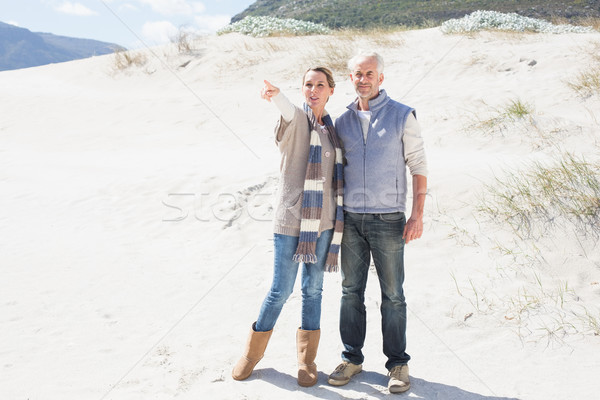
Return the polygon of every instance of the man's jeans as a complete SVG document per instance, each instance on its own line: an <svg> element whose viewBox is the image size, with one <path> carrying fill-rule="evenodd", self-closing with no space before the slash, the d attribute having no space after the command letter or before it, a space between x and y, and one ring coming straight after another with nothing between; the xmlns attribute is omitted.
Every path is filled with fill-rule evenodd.
<svg viewBox="0 0 600 400"><path fill-rule="evenodd" d="M386 367L389 371L395 366L405 364L411 359L406 352L406 305L403 291L404 271L404 240L402 236L406 221L404 213L376 214L361 214L344 212L345 220L341 251L342 296L340 314L340 334L345 349L342 353L342 359L355 364L362 364L364 359L362 351L366 332L366 309L364 303L364 294L369 273L370 255L372 254L380 285L382 300L381 305L383 344L383 351L387 358Z"/></svg>
<svg viewBox="0 0 600 400"><path fill-rule="evenodd" d="M273 329L282 309L284 304L292 293L300 263L291 260L297 249L299 237L278 234L274 234L274 269L272 287L263 302L255 327L256 331L264 332ZM303 263L301 282L302 300L301 329L306 330L316 330L320 328L322 291L325 265L333 233L333 229L322 232L317 240L316 249L317 263Z"/></svg>

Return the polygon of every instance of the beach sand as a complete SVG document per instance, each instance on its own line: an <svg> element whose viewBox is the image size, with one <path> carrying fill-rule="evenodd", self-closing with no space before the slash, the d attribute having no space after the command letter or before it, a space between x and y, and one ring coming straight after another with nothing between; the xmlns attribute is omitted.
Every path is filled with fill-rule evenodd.
<svg viewBox="0 0 600 400"><path fill-rule="evenodd" d="M569 153L593 163L600 161L600 96L581 96L569 86L580 72L597 62L600 34L523 34L485 32L466 35L444 35L436 28L371 37L342 36L256 39L235 34L203 37L193 43L193 53L179 54L174 44L135 52L145 63L117 69L114 55L0 73L0 273L0 399L58 400L83 399L389 399L380 328L380 292L375 274L371 273L366 295L368 319L364 371L343 387L328 386L326 377L340 362L341 343L338 332L340 274L326 274L318 359L319 383L308 389L296 384L295 334L300 322L300 292L295 290L282 313L263 359L247 382L233 381L230 371L242 353L250 326L270 285L272 273L272 209L280 160L272 132L279 115L275 106L260 99L259 92L264 78L278 86L296 104L301 104L301 75L310 64L343 64L358 46L381 52L386 62L383 87L391 97L415 108L425 137L430 174L423 237L405 247L411 391L397 397L459 400L512 399L533 400L598 398L600 363L600 253L594 233L583 235L566 222L540 223L544 233L537 238L518 237L507 222L480 211L492 185L539 163L552 165ZM326 109L336 118L354 98L353 88L339 65L336 89ZM509 118L504 110L512 102L529 105L531 113L521 118Z"/></svg>

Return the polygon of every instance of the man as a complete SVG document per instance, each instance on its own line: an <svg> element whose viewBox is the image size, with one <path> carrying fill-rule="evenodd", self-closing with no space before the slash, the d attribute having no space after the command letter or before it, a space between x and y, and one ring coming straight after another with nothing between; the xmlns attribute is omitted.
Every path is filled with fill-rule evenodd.
<svg viewBox="0 0 600 400"><path fill-rule="evenodd" d="M423 212L427 187L427 166L422 138L414 109L393 100L380 87L384 79L382 58L376 52L356 55L348 63L351 73L351 79L358 97L336 121L336 130L343 143L346 161L344 169L344 212L345 224L341 248L342 294L340 316L340 333L344 347L342 362L328 378L330 385L340 386L348 383L351 377L361 371L364 358L362 352L366 330L366 311L364 303L364 293L372 254L379 281L382 298L381 308L383 341L383 351L387 358L386 366L390 377L388 388L391 393L405 392L410 386L408 367L409 356L406 352L406 305L403 291L404 271L404 245L421 237L423 230ZM410 218L406 221L405 214L407 191L406 166L411 172L413 198Z"/></svg>

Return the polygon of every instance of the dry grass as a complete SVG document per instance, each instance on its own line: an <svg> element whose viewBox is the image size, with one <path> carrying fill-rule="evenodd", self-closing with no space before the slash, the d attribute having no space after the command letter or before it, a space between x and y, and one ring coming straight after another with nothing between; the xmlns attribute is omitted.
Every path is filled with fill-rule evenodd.
<svg viewBox="0 0 600 400"><path fill-rule="evenodd" d="M551 19L551 23L559 25L564 24L568 24L580 26L585 27L590 27L596 30L596 31L600 31L600 18L590 17L580 18L573 21L562 17L555 17Z"/></svg>
<svg viewBox="0 0 600 400"><path fill-rule="evenodd" d="M508 128L512 128L516 122L530 122L535 111L533 105L517 98L509 101L499 108L494 107L490 107L490 112L487 116L482 118L479 113L474 114L468 127L469 130L473 130L482 131L488 134L492 135L498 132L501 133Z"/></svg>
<svg viewBox="0 0 600 400"><path fill-rule="evenodd" d="M253 66L268 62L277 58L281 58L290 48L294 48L290 41L297 40L295 37L274 37L258 38L249 36L228 34L230 41L221 41L219 50L223 56L217 66L217 70L223 73L242 70L247 68Z"/></svg>
<svg viewBox="0 0 600 400"><path fill-rule="evenodd" d="M586 265L593 269L598 265L593 255L600 239L600 162L591 162L570 153L562 153L547 164L535 163L520 171L509 173L486 186L486 191L478 207L480 215L487 216L497 228L489 238L483 231L477 237L495 243L499 257L495 258L497 275L490 274L489 268L482 269L482 275L460 277L454 271L450 274L458 294L465 302L464 315L492 316L501 323L514 328L518 336L524 341L545 341L549 344L568 346L568 337L576 335L600 335L600 315L594 297L581 297L579 291L588 291L580 284L576 290L566 277L573 275L564 268L581 268ZM582 256L576 265L564 260L558 248L579 244ZM455 229L453 234L464 238L456 243L462 246L479 244L469 239L473 232ZM592 269L589 276L595 276Z"/></svg>
<svg viewBox="0 0 600 400"><path fill-rule="evenodd" d="M399 30L372 30L366 31L345 29L336 31L330 35L319 35L302 37L286 36L258 38L240 35L233 41L222 43L221 53L227 54L218 66L218 70L238 70L268 62L270 68L276 68L280 61L291 56L298 59L297 63L288 63L292 68L285 72L291 77L295 77L303 73L310 66L325 66L332 70L336 79L345 78L348 73L347 61L359 50L363 48L369 48L380 51L391 48L397 48L404 45L404 39Z"/></svg>
<svg viewBox="0 0 600 400"><path fill-rule="evenodd" d="M244 40L240 42L236 42L236 46L234 46L234 51L237 47L237 49L247 52L256 53L262 53L269 56L289 49L289 42L285 39L281 39L284 37L268 37L266 38L247 38L250 40Z"/></svg>
<svg viewBox="0 0 600 400"><path fill-rule="evenodd" d="M353 38L349 36L336 37L336 40L321 40L314 43L311 49L306 49L303 59L303 65L309 65L313 66L322 65L329 68L337 78L348 76L348 71L347 62L354 54L356 50Z"/></svg>
<svg viewBox="0 0 600 400"><path fill-rule="evenodd" d="M595 66L587 70L579 72L575 77L573 81L567 83L570 87L580 95L584 97L589 97L596 94L600 94L600 66Z"/></svg>
<svg viewBox="0 0 600 400"><path fill-rule="evenodd" d="M188 30L180 28L175 36L171 37L171 43L175 44L179 53L186 54L191 53L193 49L192 44L194 40L195 35Z"/></svg>
<svg viewBox="0 0 600 400"><path fill-rule="evenodd" d="M581 235L590 235L596 239L600 237L600 164L588 162L568 153L549 166L536 163L530 169L511 174L486 186L487 194L482 200L482 204L478 209L501 223L509 224L516 236L522 239L539 239L545 235L550 227L570 225Z"/></svg>
<svg viewBox="0 0 600 400"><path fill-rule="evenodd" d="M590 18L585 18L580 21L579 24L583 26L589 26L596 30L596 31L600 31L600 18L596 18L588 17Z"/></svg>
<svg viewBox="0 0 600 400"><path fill-rule="evenodd" d="M590 60L590 65L585 69L580 71L572 80L567 82L567 85L581 96L584 97L589 97L595 95L600 95L600 43L597 42L592 44L591 48L588 50L583 50L588 52Z"/></svg>
<svg viewBox="0 0 600 400"><path fill-rule="evenodd" d="M494 40L512 43L517 43L529 38L537 34L536 32L526 31L505 30L497 29L490 29L488 30L483 30L459 32L448 33L447 35L462 36L470 39L474 39L487 38L491 40Z"/></svg>
<svg viewBox="0 0 600 400"><path fill-rule="evenodd" d="M147 57L144 53L136 51L115 51L113 61L113 69L116 71L122 71L127 69L133 66L137 67L141 67L145 65L148 61Z"/></svg>
<svg viewBox="0 0 600 400"><path fill-rule="evenodd" d="M305 59L307 64L318 64L328 66L337 77L346 77L349 72L347 64L348 60L360 50L367 49L384 52L388 49L394 49L403 46L406 42L402 35L403 29L399 28L375 28L366 30L350 29L341 29L328 36L322 36L320 40L314 42L312 45L314 49L306 52Z"/></svg>
<svg viewBox="0 0 600 400"><path fill-rule="evenodd" d="M401 34L408 30L401 27L387 28L380 27L382 28L361 29L363 30L346 28L337 30L331 35L337 38L355 41L368 41L372 46L386 48L404 46L405 41Z"/></svg>

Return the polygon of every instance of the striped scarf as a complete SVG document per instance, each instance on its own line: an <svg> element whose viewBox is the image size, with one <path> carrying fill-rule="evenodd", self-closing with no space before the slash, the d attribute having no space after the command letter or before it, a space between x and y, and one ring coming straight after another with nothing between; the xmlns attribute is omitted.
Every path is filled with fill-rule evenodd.
<svg viewBox="0 0 600 400"><path fill-rule="evenodd" d="M308 118L310 133L310 149L304 185L299 242L293 260L297 262L317 263L316 250L316 242L318 237L323 205L323 176L321 166L321 140L316 130L320 129L311 108L304 104L304 110ZM335 132L333 123L329 115L324 115L323 118L329 139L335 148L335 162L332 189L336 195L336 212L333 238L330 245L324 270L331 272L338 271L338 258L343 230L343 156L340 142Z"/></svg>

